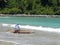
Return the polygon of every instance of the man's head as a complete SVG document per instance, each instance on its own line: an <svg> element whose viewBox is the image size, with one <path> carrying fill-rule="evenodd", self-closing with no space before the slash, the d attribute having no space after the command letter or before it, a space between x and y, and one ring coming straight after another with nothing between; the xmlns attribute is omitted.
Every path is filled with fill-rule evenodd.
<svg viewBox="0 0 60 45"><path fill-rule="evenodd" d="M17 25L19 25L18 23Z"/></svg>

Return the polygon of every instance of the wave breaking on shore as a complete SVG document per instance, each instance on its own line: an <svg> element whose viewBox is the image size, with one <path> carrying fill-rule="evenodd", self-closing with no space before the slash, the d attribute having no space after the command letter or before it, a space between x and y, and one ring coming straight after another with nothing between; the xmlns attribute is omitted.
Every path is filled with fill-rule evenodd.
<svg viewBox="0 0 60 45"><path fill-rule="evenodd" d="M48 27L39 26L35 26L25 25L20 25L19 24L20 28L24 29L35 30L45 31L52 32L60 33L60 28L56 28ZM7 26L14 28L16 24L2 24L2 26L9 27Z"/></svg>

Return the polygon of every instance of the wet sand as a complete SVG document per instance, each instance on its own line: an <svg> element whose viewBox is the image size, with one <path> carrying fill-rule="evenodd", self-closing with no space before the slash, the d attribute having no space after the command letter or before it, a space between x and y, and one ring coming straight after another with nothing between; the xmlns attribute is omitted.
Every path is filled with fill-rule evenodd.
<svg viewBox="0 0 60 45"><path fill-rule="evenodd" d="M5 33L7 29L8 31L9 27L8 26L8 30L7 27L3 27L1 28L0 29L1 29L0 32L0 39L2 40L6 40L4 41L0 41L0 44L3 45L16 45L14 44L19 45L60 45L60 34L58 33L49 32L45 31L47 32L43 31L40 31L34 30L34 33L28 34L17 34L9 33ZM16 42L16 43L7 42L7 41L11 41ZM19 44L15 44L17 43L21 43ZM12 29L11 27L10 29ZM1 32L2 32L2 33L1 34ZM6 41L6 42L5 43L5 41Z"/></svg>
<svg viewBox="0 0 60 45"><path fill-rule="evenodd" d="M0 41L0 45L15 45L13 43L7 42Z"/></svg>
<svg viewBox="0 0 60 45"><path fill-rule="evenodd" d="M5 37L7 35L3 34L3 37L5 37L5 38L2 38L0 37L0 39L8 40L8 41L17 41L18 43L21 43L23 45L25 44L25 45L28 45L29 44L29 45L60 45L60 34L56 34L56 33L47 33L47 32L42 32L42 31L35 31L35 33L32 34L14 34L12 35L12 34L9 34L9 36L13 37L13 38L7 38L7 37ZM7 42L0 42L0 44L2 44L2 45L15 45L11 43L7 43ZM16 37L16 36L18 36ZM14 35L14 36L13 36ZM7 38L7 39L6 38Z"/></svg>

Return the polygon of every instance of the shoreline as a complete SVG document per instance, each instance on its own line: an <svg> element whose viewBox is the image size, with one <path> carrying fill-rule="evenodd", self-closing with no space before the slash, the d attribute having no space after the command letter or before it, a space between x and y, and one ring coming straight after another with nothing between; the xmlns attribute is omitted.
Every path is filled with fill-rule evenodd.
<svg viewBox="0 0 60 45"><path fill-rule="evenodd" d="M2 34L0 31L0 42L1 45L15 45L13 44L18 45L40 45L41 44L46 45L47 44L54 45L55 44L60 45L59 41L60 39L60 33L51 32L40 30L34 30L35 33L29 34L19 34L7 33L6 33L7 28L6 30L7 27L2 27L4 30L5 32L2 32ZM8 29L10 29L9 26ZM1 31L1 27L0 29L0 30ZM6 29L4 29L4 28L5 28ZM2 41L2 42L1 43L1 41ZM41 42L41 43L40 44L40 42ZM44 42L45 42L45 43L44 44ZM52 43L53 41L53 44Z"/></svg>
<svg viewBox="0 0 60 45"><path fill-rule="evenodd" d="M1 17L9 16L16 17L45 17L50 18L48 17L53 18L60 18L60 15L31 15L27 14L29 15L25 14L0 14Z"/></svg>

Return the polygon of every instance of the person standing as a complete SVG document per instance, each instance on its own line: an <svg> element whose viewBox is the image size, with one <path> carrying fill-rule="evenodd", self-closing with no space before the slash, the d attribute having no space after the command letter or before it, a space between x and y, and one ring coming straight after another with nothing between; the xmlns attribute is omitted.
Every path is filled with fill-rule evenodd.
<svg viewBox="0 0 60 45"><path fill-rule="evenodd" d="M20 29L20 28L19 24L17 24L15 25L15 29L14 33L19 33Z"/></svg>

